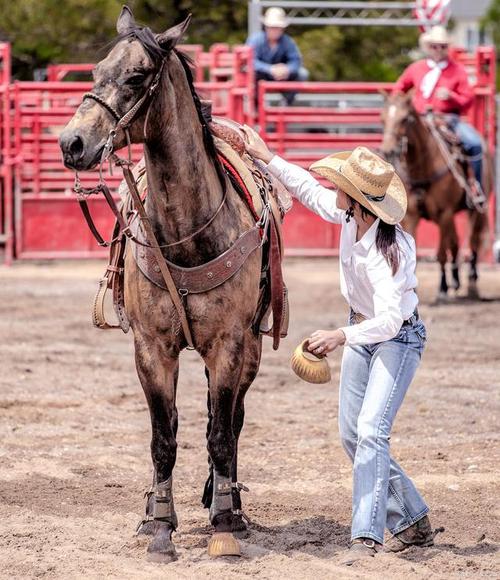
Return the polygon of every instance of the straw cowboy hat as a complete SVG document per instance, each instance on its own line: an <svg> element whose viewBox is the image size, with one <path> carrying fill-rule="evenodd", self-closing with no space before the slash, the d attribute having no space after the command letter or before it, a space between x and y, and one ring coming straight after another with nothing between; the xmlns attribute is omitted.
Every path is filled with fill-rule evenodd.
<svg viewBox="0 0 500 580"><path fill-rule="evenodd" d="M432 43L437 44L449 45L451 43L451 39L446 29L442 26L436 25L429 30L420 35L419 42L420 46L423 48L427 45Z"/></svg>
<svg viewBox="0 0 500 580"><path fill-rule="evenodd" d="M262 23L267 27L282 28L286 28L289 24L285 11L279 7L270 7L266 12L263 19L262 18Z"/></svg>
<svg viewBox="0 0 500 580"><path fill-rule="evenodd" d="M360 146L352 151L341 152L326 157L312 164L309 169L324 177L372 212L387 224L398 224L405 215L407 207L407 198L405 188L402 181L395 171L392 165L388 163L364 146Z"/></svg>

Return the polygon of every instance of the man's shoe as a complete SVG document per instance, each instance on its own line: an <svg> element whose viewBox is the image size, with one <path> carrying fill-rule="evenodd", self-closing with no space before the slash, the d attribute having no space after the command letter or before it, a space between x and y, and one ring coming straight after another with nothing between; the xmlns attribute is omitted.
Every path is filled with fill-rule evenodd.
<svg viewBox="0 0 500 580"><path fill-rule="evenodd" d="M352 541L347 554L341 559L340 563L349 566L358 561L373 557L382 549L382 545L372 539L366 538L358 538Z"/></svg>
<svg viewBox="0 0 500 580"><path fill-rule="evenodd" d="M412 546L428 547L434 545L434 539L437 534L444 531L442 527L435 530L432 529L428 516L425 516L409 527L391 537L385 545L384 551L389 552L400 552Z"/></svg>

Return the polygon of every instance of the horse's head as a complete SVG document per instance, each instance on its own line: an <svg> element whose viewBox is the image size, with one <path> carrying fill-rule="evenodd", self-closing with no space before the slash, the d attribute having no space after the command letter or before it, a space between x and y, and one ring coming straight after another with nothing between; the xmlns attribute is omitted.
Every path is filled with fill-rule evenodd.
<svg viewBox="0 0 500 580"><path fill-rule="evenodd" d="M381 115L384 128L383 140L381 149L386 158L392 162L399 157L401 153L403 140L408 134L409 125L415 121L417 114L412 103L412 92L405 94L397 93L393 95L384 94L385 104Z"/></svg>
<svg viewBox="0 0 500 580"><path fill-rule="evenodd" d="M132 143L143 141L144 125L150 103L155 97L155 91L169 55L182 37L189 23L190 18L160 34L153 34L149 28L144 28L137 25L130 10L124 6L117 22L117 30L119 35L113 47L105 58L97 64L93 72L94 85L91 92L86 94L82 103L71 120L60 135L60 145L66 167L77 170L88 170L99 163L103 150L111 134L113 150L118 150L127 144L125 128L128 128Z"/></svg>

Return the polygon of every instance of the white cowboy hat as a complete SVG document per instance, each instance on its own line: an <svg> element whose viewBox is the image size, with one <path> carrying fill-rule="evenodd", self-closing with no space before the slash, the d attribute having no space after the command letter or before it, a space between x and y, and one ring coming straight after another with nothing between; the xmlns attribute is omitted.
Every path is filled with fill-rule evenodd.
<svg viewBox="0 0 500 580"><path fill-rule="evenodd" d="M429 31L424 32L419 39L419 43L421 47L425 47L425 45L433 43L437 44L448 45L451 43L451 39L446 29L442 26L437 25L432 27Z"/></svg>
<svg viewBox="0 0 500 580"><path fill-rule="evenodd" d="M279 7L270 7L266 12L262 21L263 25L267 27L282 28L286 28L289 24L285 11Z"/></svg>
<svg viewBox="0 0 500 580"><path fill-rule="evenodd" d="M384 222L390 224L398 224L405 215L407 207L407 197L404 185L391 164L385 161L367 148L362 145L351 151L341 152L326 157L312 164L309 169L323 176L376 215Z"/></svg>

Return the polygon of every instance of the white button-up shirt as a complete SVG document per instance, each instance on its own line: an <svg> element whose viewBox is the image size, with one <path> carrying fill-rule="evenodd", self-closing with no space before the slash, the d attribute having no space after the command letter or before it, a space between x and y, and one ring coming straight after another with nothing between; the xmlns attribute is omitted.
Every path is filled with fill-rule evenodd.
<svg viewBox="0 0 500 580"><path fill-rule="evenodd" d="M417 283L415 272L416 266L416 251L414 238L399 228L397 230L397 237L400 250L400 261L398 270L393 277L391 268L376 246L376 235L380 220L376 219L360 240L356 242L357 224L353 219L346 221L346 212L337 208L336 203L337 196L335 190L324 188L310 173L295 165L287 162L275 155L267 167L301 203L327 221L341 224L339 259L341 293L352 309L367 318L364 322L341 328L346 337L346 345L372 344L391 339L398 333L404 320L411 317L418 303L418 299L415 290Z"/></svg>

